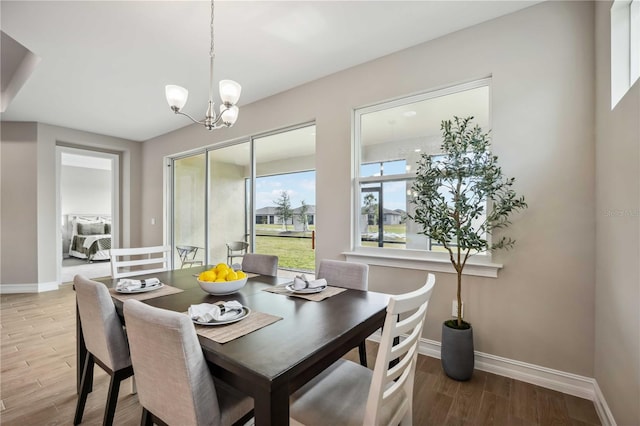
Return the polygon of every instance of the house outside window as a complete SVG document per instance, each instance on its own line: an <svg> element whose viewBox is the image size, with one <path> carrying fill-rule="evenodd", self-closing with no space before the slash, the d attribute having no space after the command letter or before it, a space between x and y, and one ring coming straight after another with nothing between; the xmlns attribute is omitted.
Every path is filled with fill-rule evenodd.
<svg viewBox="0 0 640 426"><path fill-rule="evenodd" d="M490 78L449 87L405 98L361 108L354 111L354 202L355 222L353 251L382 254L386 253L392 256L415 255L430 257L444 256L444 248L432 243L420 232L421 228L409 218L413 212L411 187L414 181L418 162L424 153L435 157L441 155L440 147L442 139L440 126L443 120L449 120L456 116L461 117L474 116L474 122L487 131L491 128L490 115Z"/></svg>

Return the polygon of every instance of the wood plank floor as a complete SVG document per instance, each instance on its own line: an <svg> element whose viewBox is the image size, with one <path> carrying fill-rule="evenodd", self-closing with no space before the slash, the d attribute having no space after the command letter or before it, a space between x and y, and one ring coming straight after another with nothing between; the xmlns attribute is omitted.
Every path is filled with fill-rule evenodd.
<svg viewBox="0 0 640 426"><path fill-rule="evenodd" d="M57 291L36 294L0 295L0 341L1 345L0 372L0 424L4 426L55 425L68 425L72 423L77 397L75 390L75 295L70 285L64 285ZM600 425L593 402L477 370L469 382L459 382L449 379L442 371L439 360L420 355L416 373L414 400L414 425ZM96 366L94 391L89 395L83 420L85 425L99 425L102 421L108 386L108 376ZM129 386L125 384L121 387L114 425L139 425L141 410L137 396L129 394ZM368 342L369 365L374 365L377 344ZM351 351L346 357L357 362L357 351Z"/></svg>

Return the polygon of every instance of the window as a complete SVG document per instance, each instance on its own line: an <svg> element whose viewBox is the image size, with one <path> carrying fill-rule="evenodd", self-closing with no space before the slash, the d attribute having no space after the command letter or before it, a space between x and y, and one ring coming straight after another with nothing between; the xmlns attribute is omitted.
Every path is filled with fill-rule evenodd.
<svg viewBox="0 0 640 426"><path fill-rule="evenodd" d="M631 87L640 77L640 0L615 0L610 10L611 36L611 108L613 109Z"/></svg>
<svg viewBox="0 0 640 426"><path fill-rule="evenodd" d="M420 233L421 227L410 219L413 212L411 188L414 181L418 162L422 155L441 156L441 122L456 117L474 116L474 121L485 131L490 130L490 79L468 83L354 110L354 250L346 256L367 256L378 259L386 257L395 261L402 259L431 259L448 263L448 256L443 249ZM482 256L481 262L489 262L488 256ZM495 276L488 272L487 276Z"/></svg>

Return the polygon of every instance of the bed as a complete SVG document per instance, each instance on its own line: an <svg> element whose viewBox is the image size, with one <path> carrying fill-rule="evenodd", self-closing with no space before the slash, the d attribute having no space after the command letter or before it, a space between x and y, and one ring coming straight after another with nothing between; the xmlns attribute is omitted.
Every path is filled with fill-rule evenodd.
<svg viewBox="0 0 640 426"><path fill-rule="evenodd" d="M111 235L111 219L110 215L69 214L67 217L67 225L66 230L69 236L69 255L76 258L85 259L89 262L96 260L109 260L110 256L109 252L112 240Z"/></svg>

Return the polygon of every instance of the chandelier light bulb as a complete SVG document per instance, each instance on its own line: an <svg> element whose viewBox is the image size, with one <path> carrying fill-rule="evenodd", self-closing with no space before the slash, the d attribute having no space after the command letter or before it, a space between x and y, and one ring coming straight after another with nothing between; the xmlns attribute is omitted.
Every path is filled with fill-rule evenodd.
<svg viewBox="0 0 640 426"><path fill-rule="evenodd" d="M227 126L232 126L236 121L238 117L239 112L239 108L235 105L228 108L222 104L220 107L220 111L222 122Z"/></svg>
<svg viewBox="0 0 640 426"><path fill-rule="evenodd" d="M235 105L238 101L241 93L241 85L236 82L232 80L222 80L219 82L219 86L220 96L223 104L231 105Z"/></svg>
<svg viewBox="0 0 640 426"><path fill-rule="evenodd" d="M180 111L186 103L188 96L188 90L180 86L174 85L165 85L165 93L167 101L172 110Z"/></svg>

